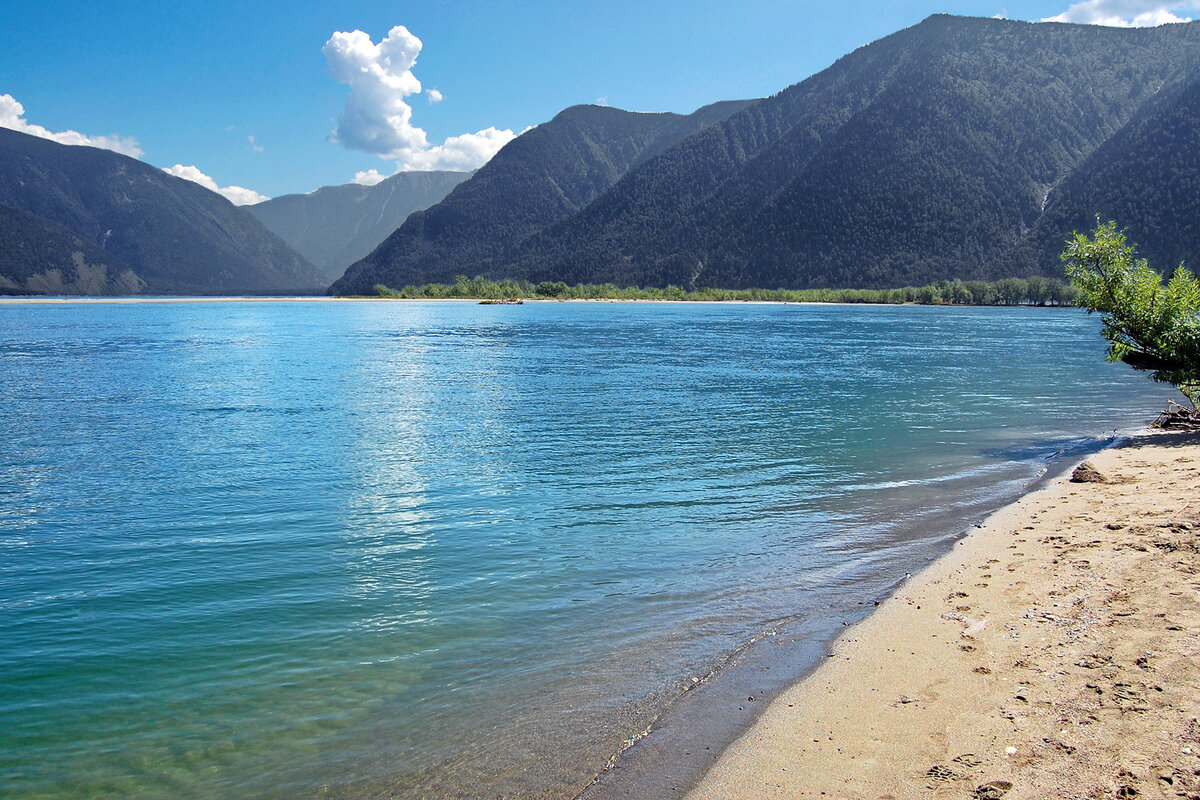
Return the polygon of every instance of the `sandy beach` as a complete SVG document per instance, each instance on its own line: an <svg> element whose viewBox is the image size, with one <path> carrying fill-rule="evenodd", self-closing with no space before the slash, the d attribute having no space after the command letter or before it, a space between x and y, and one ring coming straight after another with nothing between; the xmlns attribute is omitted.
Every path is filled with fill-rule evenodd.
<svg viewBox="0 0 1200 800"><path fill-rule="evenodd" d="M1200 435L1150 433L1088 458L1104 482L1071 482L1071 471L988 518L945 556L915 576L863 622L847 630L815 672L776 698L747 733L732 745L688 796L700 800L724 798L1047 798L1200 797Z"/></svg>

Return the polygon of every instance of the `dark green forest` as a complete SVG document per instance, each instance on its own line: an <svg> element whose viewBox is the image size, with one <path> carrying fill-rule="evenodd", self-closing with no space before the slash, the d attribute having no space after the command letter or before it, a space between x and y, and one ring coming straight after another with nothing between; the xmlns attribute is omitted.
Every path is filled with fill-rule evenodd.
<svg viewBox="0 0 1200 800"><path fill-rule="evenodd" d="M508 247L581 210L629 170L683 138L748 105L732 101L707 106L690 115L633 113L609 107L577 106L561 111L554 119L523 134L433 208L412 214L404 224L335 284L334 293L364 291L377 281L361 277L378 273L379 279L401 285L411 276L429 274L448 279L454 274L452 264L472 264L484 269L495 263L502 263Z"/></svg>
<svg viewBox="0 0 1200 800"><path fill-rule="evenodd" d="M8 254L4 259L8 267L0 267L0 294L96 294L101 293L124 294L140 291L145 285L129 268L119 262L97 245L84 239L66 227L16 208L0 206L0 254Z"/></svg>
<svg viewBox="0 0 1200 800"><path fill-rule="evenodd" d="M1164 89L1146 111L1089 155L1084 164L1050 193L1044 214L1015 251L1010 262L1015 269L1035 254L1063 248L1062 231L1087 231L1095 227L1097 221L1117 220L1135 244L1139 253L1167 275L1183 261L1195 267L1200 255L1200 150L1200 77L1176 89Z"/></svg>

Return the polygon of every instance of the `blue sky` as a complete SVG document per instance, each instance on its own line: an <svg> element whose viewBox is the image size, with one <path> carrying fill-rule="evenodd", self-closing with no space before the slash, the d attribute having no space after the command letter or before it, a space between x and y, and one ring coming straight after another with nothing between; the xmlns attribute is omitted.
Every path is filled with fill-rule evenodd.
<svg viewBox="0 0 1200 800"><path fill-rule="evenodd" d="M1199 16L1197 1L1110 0L1005 2L1001 0L864 0L851 4L778 0L659 2L652 0L485 2L340 2L194 0L181 4L111 1L87 4L54 0L8 0L0 5L0 124L68 141L88 142L138 155L149 163L219 187L245 187L224 192L238 202L393 174L398 168L470 168L510 138L573 104L599 102L631 110L688 112L713 101L770 95L819 71L847 52L938 12L1035 20L1066 14L1068 21L1147 24Z"/></svg>

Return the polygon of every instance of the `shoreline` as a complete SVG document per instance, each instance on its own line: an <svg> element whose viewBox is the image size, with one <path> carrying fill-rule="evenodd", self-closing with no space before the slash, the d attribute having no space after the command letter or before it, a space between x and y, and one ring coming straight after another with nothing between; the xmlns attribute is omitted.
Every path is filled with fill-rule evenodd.
<svg viewBox="0 0 1200 800"><path fill-rule="evenodd" d="M903 565L882 571L868 570L853 586L843 584L835 594L837 601L797 615L770 620L753 638L713 663L705 665L651 722L650 727L626 740L593 782L574 797L578 800L627 800L680 794L700 782L724 751L750 730L770 703L815 672L838 640L869 616L881 603L903 589L907 579ZM988 518L1065 475L1083 459L1146 432L1144 423L1105 436L1077 440L1076 445L1036 459L1044 465L1015 491L975 503L958 503L913 525L912 536L924 542L914 554L918 571L935 563Z"/></svg>
<svg viewBox="0 0 1200 800"><path fill-rule="evenodd" d="M52 305L91 305L275 303L355 303L370 302L427 304L432 303L454 303L478 305L493 298L397 298L385 297L306 295L284 296L222 295L206 296L52 296L0 295L0 306ZM793 300L729 300L585 298L539 298L522 298L521 304L658 304L681 305L735 305L744 306L767 305L874 307L976 308L1076 310L1076 306L1069 304L1041 304L1022 303L1006 304L932 303L905 302L901 303ZM495 303L501 306L520 304Z"/></svg>
<svg viewBox="0 0 1200 800"><path fill-rule="evenodd" d="M723 750L704 774L672 789L697 800L728 798L1044 797L1193 796L1200 785L1200 624L1198 532L1200 528L1200 434L1150 433L1126 438L1088 457L1111 480L1106 483L1071 483L1070 471L1035 482L1025 494L994 512L835 639L819 665L774 697L738 739ZM625 796L603 779L582 797Z"/></svg>

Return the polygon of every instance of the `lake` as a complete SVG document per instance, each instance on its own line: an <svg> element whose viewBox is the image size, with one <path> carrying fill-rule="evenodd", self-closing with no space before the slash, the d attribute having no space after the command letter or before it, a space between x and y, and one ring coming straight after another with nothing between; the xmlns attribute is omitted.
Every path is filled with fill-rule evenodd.
<svg viewBox="0 0 1200 800"><path fill-rule="evenodd" d="M0 305L0 783L7 798L209 798L574 796L626 740L642 732L671 701L752 639L785 632L812 662L845 622L939 554L986 512L1019 494L1052 464L1152 419L1170 391L1125 367L1104 362L1098 319L1070 309L705 304L304 302Z"/></svg>

